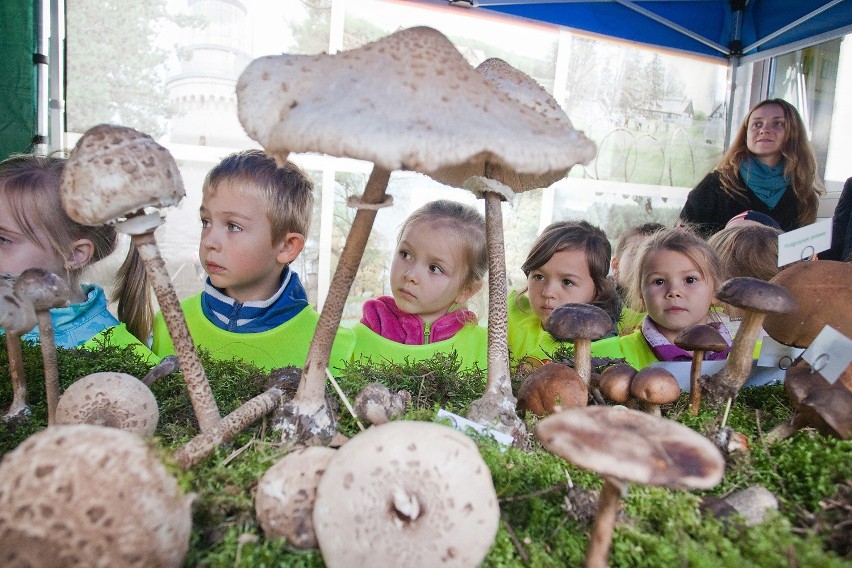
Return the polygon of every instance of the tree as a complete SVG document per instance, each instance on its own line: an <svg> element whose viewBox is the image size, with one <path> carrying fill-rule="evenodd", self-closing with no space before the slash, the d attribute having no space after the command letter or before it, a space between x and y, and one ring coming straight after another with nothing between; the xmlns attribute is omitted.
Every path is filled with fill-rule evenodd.
<svg viewBox="0 0 852 568"><path fill-rule="evenodd" d="M156 46L158 26L169 18L166 12L166 0L67 0L67 127L69 131L82 132L99 123L112 122L132 127L156 137L166 133L165 120L171 115L162 77L159 71L169 54Z"/></svg>

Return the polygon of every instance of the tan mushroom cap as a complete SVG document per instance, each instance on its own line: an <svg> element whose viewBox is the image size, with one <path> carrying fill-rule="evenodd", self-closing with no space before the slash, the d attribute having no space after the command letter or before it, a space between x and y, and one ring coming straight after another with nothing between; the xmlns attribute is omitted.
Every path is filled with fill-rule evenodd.
<svg viewBox="0 0 852 568"><path fill-rule="evenodd" d="M490 549L497 532L500 512L490 472L472 440L465 435L446 426L427 422L395 421L367 429L350 439L330 462L319 483L314 510L314 526L325 563L329 568L359 566L423 567L428 566L477 567Z"/></svg>
<svg viewBox="0 0 852 568"><path fill-rule="evenodd" d="M280 460L264 473L258 483L254 511L267 539L285 537L292 546L301 549L314 549L318 546L312 518L317 485L329 462L336 454L336 450L322 446L311 446L293 451Z"/></svg>
<svg viewBox="0 0 852 568"><path fill-rule="evenodd" d="M572 341L578 339L587 339L593 341L604 337L612 331L613 323L606 311L594 305L581 303L569 303L558 307L552 311L545 325L545 329L556 339L560 341Z"/></svg>
<svg viewBox="0 0 852 568"><path fill-rule="evenodd" d="M33 435L5 456L0 466L0 558L15 558L18 566L72 566L100 568L125 567L182 567L189 546L192 495L182 495L175 477L168 472L153 450L138 435L115 429L89 425L51 426Z"/></svg>
<svg viewBox="0 0 852 568"><path fill-rule="evenodd" d="M148 135L128 127L106 124L101 124L90 129L82 136L71 153L62 175L61 196L64 209L73 220L86 225L99 225L118 220L147 207L159 208L178 204L185 195L182 179L175 160L169 152Z"/></svg>
<svg viewBox="0 0 852 568"><path fill-rule="evenodd" d="M498 164L522 173L536 174L566 168L580 161L588 161L594 154L594 145L575 130L567 131L564 126L510 99L472 67L445 36L432 28L415 27L402 30L361 47L331 55L282 55L261 57L253 61L240 76L237 87L239 119L249 136L260 143L268 153L316 152L371 161L386 170L412 170L426 173L460 163Z"/></svg>
<svg viewBox="0 0 852 568"><path fill-rule="evenodd" d="M656 405L667 404L678 400L681 393L680 386L672 373L662 367L648 366L638 371L631 381L630 388L631 395L637 399L646 403Z"/></svg>
<svg viewBox="0 0 852 568"><path fill-rule="evenodd" d="M400 415L404 414L411 401L411 396L409 392L404 390L392 393L388 387L379 383L369 383L357 395L354 402L354 409L356 415L374 425L383 424Z"/></svg>
<svg viewBox="0 0 852 568"><path fill-rule="evenodd" d="M70 290L66 281L57 275L40 268L29 268L21 273L15 280L14 289L18 296L30 302L36 312L50 310L48 309L69 306Z"/></svg>
<svg viewBox="0 0 852 568"><path fill-rule="evenodd" d="M603 406L591 406L586 408L574 409L547 417L538 423L535 430L536 438L551 452L582 468L624 481L678 489L710 489L721 481L725 465L723 456L710 440L693 430L677 422L628 409Z"/></svg>
<svg viewBox="0 0 852 568"><path fill-rule="evenodd" d="M723 283L716 294L718 300L737 307L756 312L767 313L787 313L796 309L796 302L792 295L782 286L756 278L746 277L735 277Z"/></svg>
<svg viewBox="0 0 852 568"><path fill-rule="evenodd" d="M23 334L28 332L36 326L37 320L32 303L19 296L15 291L12 283L4 279L0 279L0 327L12 333L19 334Z"/></svg>
<svg viewBox="0 0 852 568"><path fill-rule="evenodd" d="M707 324L696 324L685 329L674 339L674 344L682 349L689 351L694 351L696 350L717 352L722 351L729 347L723 336L713 327Z"/></svg>
<svg viewBox="0 0 852 568"><path fill-rule="evenodd" d="M561 363L551 362L535 369L528 375L519 388L517 396L517 410L522 413L528 411L540 417L547 416L559 410L587 406L589 394L587 385L575 369Z"/></svg>
<svg viewBox="0 0 852 568"><path fill-rule="evenodd" d="M768 314L763 325L765 330L772 338L783 344L801 348L808 347L825 326L829 325L847 337L852 337L852 263L824 260L819 260L794 264L777 274L770 282L782 286L790 292L798 306L795 311L788 314Z"/></svg>
<svg viewBox="0 0 852 568"><path fill-rule="evenodd" d="M118 372L101 372L83 376L67 388L60 398L56 411L56 424L90 424L111 427L132 432L144 437L151 436L156 430L159 418L158 404L151 390L141 381L131 375Z"/></svg>
<svg viewBox="0 0 852 568"><path fill-rule="evenodd" d="M632 379L638 371L630 365L625 363L619 363L605 368L602 372L599 381L599 388L602 395L608 399L618 404L625 404L630 398L630 387Z"/></svg>

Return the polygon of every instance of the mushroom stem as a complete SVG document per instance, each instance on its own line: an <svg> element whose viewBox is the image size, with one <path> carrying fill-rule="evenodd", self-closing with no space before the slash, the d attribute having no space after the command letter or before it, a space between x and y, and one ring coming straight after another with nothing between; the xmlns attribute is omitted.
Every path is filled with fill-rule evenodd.
<svg viewBox="0 0 852 568"><path fill-rule="evenodd" d="M263 416L270 413L277 405L284 391L276 387L272 387L263 393L247 401L238 408L220 420L211 428L201 433L185 444L174 453L173 457L182 471L186 471L204 459L218 447L231 439L251 424Z"/></svg>
<svg viewBox="0 0 852 568"><path fill-rule="evenodd" d="M310 444L328 444L336 428L336 421L325 403L325 371L328 365L333 343L343 312L346 300L360 264L377 212L375 208L359 208L354 219L322 309L308 353L298 389L292 400L283 405L280 412L276 412L273 428L282 430L282 440L296 440ZM391 172L375 164L360 200L366 205L378 205L384 202Z"/></svg>
<svg viewBox="0 0 852 568"><path fill-rule="evenodd" d="M760 333L766 313L747 310L732 345L727 364L712 384L705 382L709 398L717 405L727 398L736 398L737 394L748 379L752 369L753 353L755 345Z"/></svg>
<svg viewBox="0 0 852 568"><path fill-rule="evenodd" d="M586 555L586 568L607 568L610 548L617 515L621 504L622 485L618 480L605 476L604 483L599 499L597 511Z"/></svg>
<svg viewBox="0 0 852 568"><path fill-rule="evenodd" d="M55 342L50 310L37 310L36 314L39 328L40 346L44 364L45 387L48 416L48 426L54 425L56 418L56 409L59 398L59 376Z"/></svg>
<svg viewBox="0 0 852 568"><path fill-rule="evenodd" d="M701 389L699 379L701 375L701 369L703 360L704 352L700 350L696 349L693 353L690 375L690 412L693 417L698 415L701 399Z"/></svg>
<svg viewBox="0 0 852 568"><path fill-rule="evenodd" d="M574 360L575 368L580 376L588 386L590 384L591 374L591 341L588 339L580 338L576 338L574 342L575 355Z"/></svg>
<svg viewBox="0 0 852 568"><path fill-rule="evenodd" d="M176 293L173 286L152 230L141 234L132 234L131 239L145 265L146 271L150 279L175 349L175 353L184 377L195 414L202 432L209 430L219 421L220 415L213 394L191 336Z"/></svg>
<svg viewBox="0 0 852 568"><path fill-rule="evenodd" d="M7 349L9 364L9 371L13 394L13 399L11 404L5 415L5 419L11 419L22 418L28 414L29 410L27 402L27 387L23 364L23 357L20 336L6 328L5 332Z"/></svg>

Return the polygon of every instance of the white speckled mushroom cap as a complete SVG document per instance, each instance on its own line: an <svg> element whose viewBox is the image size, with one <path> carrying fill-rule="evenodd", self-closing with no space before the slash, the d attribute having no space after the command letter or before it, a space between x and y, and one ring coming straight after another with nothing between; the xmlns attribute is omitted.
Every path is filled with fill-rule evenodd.
<svg viewBox="0 0 852 568"><path fill-rule="evenodd" d="M267 470L258 482L255 504L256 515L267 539L286 537L290 545L300 549L314 549L318 546L312 518L317 486L329 462L336 454L336 450L322 446L310 446L291 452Z"/></svg>
<svg viewBox="0 0 852 568"><path fill-rule="evenodd" d="M147 207L159 208L178 204L185 195L182 179L174 159L170 153L148 135L128 127L104 124L89 129L79 140L70 155L62 175L61 196L63 206L67 214L76 222L86 225L101 225L123 218Z"/></svg>
<svg viewBox="0 0 852 568"><path fill-rule="evenodd" d="M176 479L168 473L156 454L140 436L120 430L90 425L51 426L28 438L0 461L0 558L15 559L15 566L53 566L99 568L182 567L189 546L192 495L181 495Z"/></svg>
<svg viewBox="0 0 852 568"><path fill-rule="evenodd" d="M27 333L35 327L37 323L36 315L33 306L31 302L19 296L14 290L13 284L9 281L5 279L0 279L0 327L12 333L21 334Z"/></svg>
<svg viewBox="0 0 852 568"><path fill-rule="evenodd" d="M44 311L55 308L68 306L70 301L70 289L66 281L58 275L41 268L30 268L23 271L16 279L13 285L15 293L20 297L31 303L35 311Z"/></svg>
<svg viewBox="0 0 852 568"><path fill-rule="evenodd" d="M249 136L259 142L268 153L316 152L371 161L389 171L403 169L427 173L462 164L476 164L481 172L499 165L527 175L566 169L579 161L588 161L594 154L594 146L582 134L530 108L517 103L477 72L443 34L426 26L404 29L360 48L329 55L283 55L262 57L252 62L241 75L237 88L239 118Z"/></svg>
<svg viewBox="0 0 852 568"><path fill-rule="evenodd" d="M706 489L714 487L721 481L725 465L723 456L711 441L692 429L677 422L630 409L604 406L592 406L568 410L545 418L536 425L535 436L549 451L582 468L625 481L677 489Z"/></svg>
<svg viewBox="0 0 852 568"><path fill-rule="evenodd" d="M395 421L367 429L349 440L329 463L318 485L313 521L323 558L329 568L359 566L430 567L477 567L489 550L498 529L499 507L490 472L473 441L463 434L446 426L427 422Z"/></svg>
<svg viewBox="0 0 852 568"><path fill-rule="evenodd" d="M56 424L90 424L117 428L138 434L144 437L151 436L155 432L159 418L158 404L151 390L143 383L132 375L116 372L100 372L84 376L77 380L67 388L60 398L56 410Z"/></svg>

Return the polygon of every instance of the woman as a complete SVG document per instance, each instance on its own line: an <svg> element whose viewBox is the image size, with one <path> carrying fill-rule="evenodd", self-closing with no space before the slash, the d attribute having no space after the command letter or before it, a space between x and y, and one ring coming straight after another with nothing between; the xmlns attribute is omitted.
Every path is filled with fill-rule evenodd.
<svg viewBox="0 0 852 568"><path fill-rule="evenodd" d="M823 192L822 183L816 178L816 160L801 117L793 106L781 99L770 99L761 102L752 109L740 127L732 144L714 171L708 174L689 194L680 215L681 221L694 225L701 234L708 236L722 229L728 220L745 210L757 211L773 218L785 232L815 222L819 197Z"/></svg>

